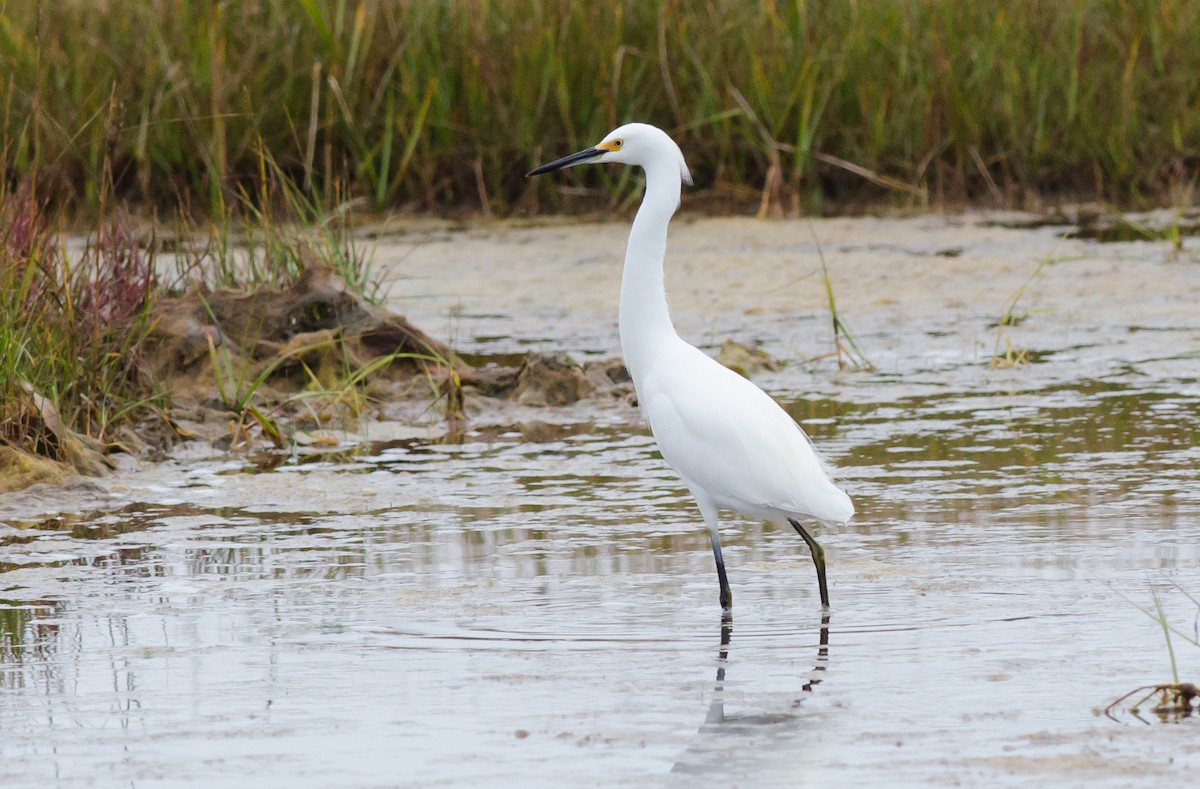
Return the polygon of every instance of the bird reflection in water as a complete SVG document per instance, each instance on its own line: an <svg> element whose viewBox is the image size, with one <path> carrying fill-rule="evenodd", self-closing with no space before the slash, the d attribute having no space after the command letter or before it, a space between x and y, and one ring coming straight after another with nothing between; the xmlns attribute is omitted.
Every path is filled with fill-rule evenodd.
<svg viewBox="0 0 1200 789"><path fill-rule="evenodd" d="M830 615L827 608L822 614L814 663L807 680L801 685L787 712L770 712L727 714L725 707L725 685L733 632L732 614L724 612L720 621L720 643L717 655L717 667L712 699L702 725L693 741L672 767L672 773L699 774L729 773L739 769L738 763L761 751L742 747L747 739L757 740L802 729L801 707L823 680L828 667ZM757 764L753 769L765 768L769 773L771 765ZM794 770L798 765L792 764L789 769ZM751 769L749 764L741 766Z"/></svg>

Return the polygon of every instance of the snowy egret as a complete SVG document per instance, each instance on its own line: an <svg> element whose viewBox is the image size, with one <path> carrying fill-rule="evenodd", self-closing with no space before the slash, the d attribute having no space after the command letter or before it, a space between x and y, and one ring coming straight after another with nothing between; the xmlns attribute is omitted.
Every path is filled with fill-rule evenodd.
<svg viewBox="0 0 1200 789"><path fill-rule="evenodd" d="M595 146L535 168L529 177L581 164L611 162L643 167L646 179L644 197L632 225L623 269L619 306L619 331L622 351L641 406L664 459L676 470L694 497L708 529L720 585L720 605L731 611L732 598L719 541L717 511L724 508L779 524L790 523L809 546L817 573L821 604L829 606L823 549L800 522L811 519L827 525L846 522L855 512L849 496L831 481L830 470L799 425L763 390L678 337L671 321L665 296L663 271L668 225L680 202L682 182L692 183L681 149L664 131L648 124L632 123L616 128Z"/></svg>

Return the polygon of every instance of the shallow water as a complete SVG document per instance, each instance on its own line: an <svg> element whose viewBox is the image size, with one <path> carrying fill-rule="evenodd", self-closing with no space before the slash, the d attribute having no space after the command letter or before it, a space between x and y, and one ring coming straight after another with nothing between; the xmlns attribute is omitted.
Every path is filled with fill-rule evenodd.
<svg viewBox="0 0 1200 789"><path fill-rule="evenodd" d="M727 515L722 532L736 605L732 629L723 634L711 555L694 506L627 405L615 402L479 415L462 444L347 436L357 451L291 457L267 472L250 459L184 447L170 463L125 471L92 487L7 496L0 526L0 786L309 786L818 785L1127 786L1195 776L1197 722L1097 712L1132 687L1171 679L1162 630L1146 613L1157 589L1172 623L1192 634L1198 611L1173 584L1200 593L1200 275L1193 261L1163 263L1160 246L1128 244L1113 252L1076 242L1094 258L1076 295L1038 292L1057 311L1010 330L1037 351L1037 365L989 370L995 335L983 317L1011 293L996 283L971 296L945 268L929 272L923 308L907 301L919 288L866 281L844 286L847 314L882 372L833 374L828 364L793 365L757 380L782 399L838 467L860 513L849 526L817 532L828 555L832 613L822 622L812 564L795 533ZM611 353L610 319L597 305L612 294L564 294L547 286L456 317L467 352L510 352L523 346L588 355ZM895 245L935 265L954 268L990 247L1018 285L1054 236L927 220L891 220ZM730 326L735 337L804 358L820 341L818 312L781 322L782 305L702 315L686 292L675 311L680 324ZM520 254L570 228L496 232L495 255ZM427 278L421 310L447 309L453 286ZM1200 650L1175 640L1182 680L1200 676ZM761 240L716 223L730 250ZM854 224L838 220L817 228L854 239ZM1127 301L1099 306L1106 287ZM569 326L552 342L555 315ZM739 269L737 281L772 275ZM849 241L825 253L854 255ZM526 330L494 333L497 321Z"/></svg>

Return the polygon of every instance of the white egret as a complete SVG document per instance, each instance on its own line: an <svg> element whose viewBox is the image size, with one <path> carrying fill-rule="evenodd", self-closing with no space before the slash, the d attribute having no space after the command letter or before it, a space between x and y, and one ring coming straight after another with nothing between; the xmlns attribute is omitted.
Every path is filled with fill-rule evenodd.
<svg viewBox="0 0 1200 789"><path fill-rule="evenodd" d="M680 148L665 132L648 124L632 123L617 128L595 146L538 167L529 176L587 163L613 162L643 167L646 179L644 197L632 225L623 269L619 308L619 331L622 351L641 406L664 459L677 471L696 501L708 529L720 584L720 605L729 612L733 603L719 541L717 511L725 508L780 524L790 523L809 546L817 572L821 604L829 606L823 549L801 523L802 519L828 524L844 523L855 513L850 497L830 480L830 470L797 423L760 388L681 339L670 320L664 287L663 267L669 221L680 204L681 184L692 180Z"/></svg>

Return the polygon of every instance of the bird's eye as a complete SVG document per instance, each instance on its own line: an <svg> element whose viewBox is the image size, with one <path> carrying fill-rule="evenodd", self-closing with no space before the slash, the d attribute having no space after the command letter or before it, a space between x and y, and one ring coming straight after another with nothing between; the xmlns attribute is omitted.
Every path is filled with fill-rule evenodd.
<svg viewBox="0 0 1200 789"><path fill-rule="evenodd" d="M623 145L623 140L617 139L619 140L614 140L612 144L614 149L620 149Z"/></svg>

